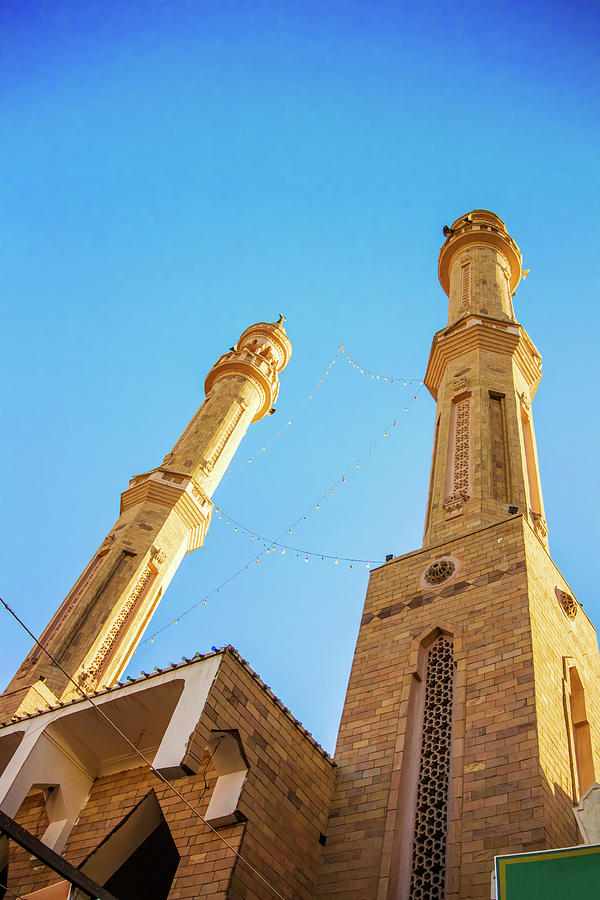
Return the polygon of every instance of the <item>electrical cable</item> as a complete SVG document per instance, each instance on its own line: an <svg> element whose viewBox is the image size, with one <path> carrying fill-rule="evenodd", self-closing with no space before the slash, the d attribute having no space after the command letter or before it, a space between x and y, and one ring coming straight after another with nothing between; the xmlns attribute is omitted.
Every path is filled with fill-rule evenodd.
<svg viewBox="0 0 600 900"><path fill-rule="evenodd" d="M300 555L304 555L336 560L343 562L362 563L370 564L374 562L378 565L378 561L367 559L354 558L305 550L282 543L277 540L272 541L257 533L252 531L242 524L234 519L228 516L228 521L239 527L244 532L250 534L269 548L275 549L277 547L294 552ZM227 515L221 508L217 507L223 515Z"/></svg>
<svg viewBox="0 0 600 900"><path fill-rule="evenodd" d="M0 602L49 658L73 685L84 700L87 700L96 711L123 739L161 782L176 795L193 814L197 816L222 843L263 882L279 900L286 900L271 883L221 835L181 793L159 772L147 758L94 701L74 680L36 637L19 617L15 611L0 596Z"/></svg>
<svg viewBox="0 0 600 900"><path fill-rule="evenodd" d="M207 761L203 769L202 774L204 785L201 793L198 799L200 801L203 799L205 794L208 789L208 784L207 775L208 769L217 751L217 750L223 739L222 735L217 741L214 748Z"/></svg>
<svg viewBox="0 0 600 900"><path fill-rule="evenodd" d="M16 900L25 900L25 898L21 895L17 893L7 886L0 883L0 889L6 891L7 891L14 897L18 899Z"/></svg>

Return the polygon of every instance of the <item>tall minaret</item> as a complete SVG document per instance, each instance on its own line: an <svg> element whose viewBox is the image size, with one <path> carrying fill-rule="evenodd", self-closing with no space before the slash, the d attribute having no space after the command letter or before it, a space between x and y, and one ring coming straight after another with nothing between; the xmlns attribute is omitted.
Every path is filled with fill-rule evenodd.
<svg viewBox="0 0 600 900"><path fill-rule="evenodd" d="M236 346L219 358L208 374L205 383L206 398L160 467L132 478L121 498L121 515L42 634L41 641L64 670L86 691L113 685L120 677L185 553L203 545L213 508L210 500L250 424L270 412L279 391L278 375L291 357L291 345L281 319L276 323L258 323L245 330ZM0 719L32 711L77 693L67 678L36 644L26 658L0 699Z"/></svg>
<svg viewBox="0 0 600 900"><path fill-rule="evenodd" d="M440 252L438 269L441 285L449 298L448 325L434 336L425 382L437 403L433 458L423 546L435 545L442 538L491 524L518 512L526 515L544 542L547 535L530 403L541 379L541 357L525 330L514 318L512 298L522 274L521 253L500 218L487 210L474 210L445 229L447 238Z"/></svg>
<svg viewBox="0 0 600 900"><path fill-rule="evenodd" d="M334 900L489 900L494 855L571 846L582 841L572 809L600 774L600 660L595 630L549 553L530 404L541 377L540 355L514 316L512 298L521 275L521 255L500 218L491 212L475 209L444 229L446 238L439 255L439 278L449 301L448 325L434 336L425 382L437 402L432 471L423 547L389 561L371 573L336 749L337 778L317 896Z"/></svg>

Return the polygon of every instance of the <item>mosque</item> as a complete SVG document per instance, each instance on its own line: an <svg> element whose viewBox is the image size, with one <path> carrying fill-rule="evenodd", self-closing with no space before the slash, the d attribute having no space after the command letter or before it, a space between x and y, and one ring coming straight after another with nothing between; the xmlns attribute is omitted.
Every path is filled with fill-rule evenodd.
<svg viewBox="0 0 600 900"><path fill-rule="evenodd" d="M330 758L231 645L131 681L119 680L185 553L203 545L213 509L211 498L251 424L271 411L292 349L283 321L251 325L205 377L206 400L160 465L131 479L121 498L120 516L0 697L0 898L132 900L271 900L484 900L503 896L504 885L491 882L494 859L570 847L587 860L600 836L590 811L600 764L600 661L595 629L550 555L531 407L541 376L541 355L514 313L512 298L523 273L521 252L497 214L475 209L446 228L437 271L448 300L448 321L434 336L424 381L437 404L423 547L389 560L371 572L334 759Z"/></svg>

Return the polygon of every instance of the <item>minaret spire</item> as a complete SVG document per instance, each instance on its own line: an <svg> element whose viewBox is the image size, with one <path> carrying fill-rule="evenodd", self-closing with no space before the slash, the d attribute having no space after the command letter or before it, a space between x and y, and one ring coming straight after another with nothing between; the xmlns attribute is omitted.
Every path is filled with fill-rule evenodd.
<svg viewBox="0 0 600 900"><path fill-rule="evenodd" d="M121 515L42 634L41 641L61 667L87 691L114 684L120 677L185 553L203 545L213 508L210 500L250 424L270 412L279 392L279 375L291 357L292 348L281 319L275 323L258 323L245 330L236 344L213 365L205 380L206 398L160 467L132 478L121 498ZM72 695L76 691L58 667L36 646L28 655L0 699L0 718L32 711L49 702Z"/></svg>
<svg viewBox="0 0 600 900"><path fill-rule="evenodd" d="M543 542L548 542L530 405L541 378L541 356L523 327L515 320L512 298L522 274L522 255L499 216L485 210L472 210L444 229L446 240L440 251L438 270L441 285L448 296L448 326L435 334L424 381L437 403L436 422L430 488L423 546L431 546L454 534L464 533L500 521L517 512L526 515Z"/></svg>

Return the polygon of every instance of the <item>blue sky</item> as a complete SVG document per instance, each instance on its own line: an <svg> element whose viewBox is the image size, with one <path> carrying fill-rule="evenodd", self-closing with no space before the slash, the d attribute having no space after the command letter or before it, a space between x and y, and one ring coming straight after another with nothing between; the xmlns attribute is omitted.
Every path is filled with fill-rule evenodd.
<svg viewBox="0 0 600 900"><path fill-rule="evenodd" d="M3 2L0 10L0 131L3 334L1 586L3 595L39 633L118 515L119 494L130 476L158 465L202 401L205 372L250 323L285 315L295 354L282 376L277 414L255 425L213 500L253 531L273 538L313 506L293 533L294 546L320 553L377 560L421 546L435 406L424 388L404 414L412 388L360 376L341 356L317 391L313 390L342 344L365 369L399 377L423 377L432 336L446 321L446 299L436 279L442 225L476 206L501 214L532 272L515 297L516 314L544 355L544 378L533 406L552 554L594 622L600 622L595 570L597 546L597 402L599 131L598 3L267 2ZM150 634L199 601L198 609L137 650L130 674L231 642L329 751L333 748L368 577L366 567L270 553L204 603L201 599L254 556L254 543L215 516L204 548L186 557L151 624ZM28 639L5 617L0 673L6 682L28 649ZM354 462L397 417L397 425L355 469ZM282 430L282 434L251 464L239 465ZM328 490L346 470L353 474L328 497Z"/></svg>

